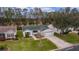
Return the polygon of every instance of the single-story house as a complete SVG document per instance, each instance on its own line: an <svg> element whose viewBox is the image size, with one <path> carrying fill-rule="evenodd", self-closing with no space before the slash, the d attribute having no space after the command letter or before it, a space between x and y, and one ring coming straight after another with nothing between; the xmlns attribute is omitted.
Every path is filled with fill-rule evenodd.
<svg viewBox="0 0 79 59"><path fill-rule="evenodd" d="M40 33L45 30L49 28L48 27L47 25L30 25L26 26L23 26L22 29L24 38L25 36L26 38L26 34L29 33L29 36L31 36L35 34Z"/></svg>
<svg viewBox="0 0 79 59"><path fill-rule="evenodd" d="M15 39L16 37L17 30L16 26L0 26L0 40L7 39L12 39L10 38Z"/></svg>

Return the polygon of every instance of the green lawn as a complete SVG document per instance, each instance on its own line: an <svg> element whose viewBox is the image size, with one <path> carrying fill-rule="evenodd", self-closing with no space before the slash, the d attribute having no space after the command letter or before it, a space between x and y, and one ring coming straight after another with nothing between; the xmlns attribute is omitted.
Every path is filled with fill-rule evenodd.
<svg viewBox="0 0 79 59"><path fill-rule="evenodd" d="M67 42L75 44L75 43L79 43L79 35L75 33L71 33L64 35L60 34L62 35L55 33L55 37L56 36L64 40L64 41L68 41Z"/></svg>
<svg viewBox="0 0 79 59"><path fill-rule="evenodd" d="M17 38L20 40L12 40L0 41L0 46L5 46L9 48L9 50L14 51L46 51L54 49L58 48L52 43L52 42L46 39L42 40L33 40L33 38L28 37L30 38L23 38L22 32L23 31L19 30L17 32Z"/></svg>
<svg viewBox="0 0 79 59"><path fill-rule="evenodd" d="M40 40L35 40L28 38L26 39L20 40L22 39L18 40L12 40L0 41L0 47L1 45L5 45L10 49L8 50L15 51L45 51L49 50L56 49L56 47L53 43L46 39L42 40L41 39L41 43Z"/></svg>

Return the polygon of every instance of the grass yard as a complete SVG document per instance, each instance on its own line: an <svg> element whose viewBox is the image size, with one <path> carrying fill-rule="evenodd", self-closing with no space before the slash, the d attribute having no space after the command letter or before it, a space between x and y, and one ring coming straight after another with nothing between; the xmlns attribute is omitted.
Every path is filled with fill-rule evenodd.
<svg viewBox="0 0 79 59"><path fill-rule="evenodd" d="M46 51L54 49L58 48L52 43L52 42L46 39L40 40L33 40L33 39L29 37L30 38L23 38L23 35L21 30L18 30L17 33L17 38L20 40L12 40L0 41L0 46L5 46L11 51Z"/></svg>
<svg viewBox="0 0 79 59"><path fill-rule="evenodd" d="M6 45L9 49L11 51L46 51L54 49L58 48L53 44L53 43L46 39L42 40L41 39L41 43L40 40L35 40L28 38L22 40L21 39L19 40L12 40L0 41L0 47L2 45Z"/></svg>
<svg viewBox="0 0 79 59"><path fill-rule="evenodd" d="M79 43L79 35L75 33L71 33L64 35L55 33L54 35L64 40L64 41L68 41L67 42L75 44L75 43Z"/></svg>

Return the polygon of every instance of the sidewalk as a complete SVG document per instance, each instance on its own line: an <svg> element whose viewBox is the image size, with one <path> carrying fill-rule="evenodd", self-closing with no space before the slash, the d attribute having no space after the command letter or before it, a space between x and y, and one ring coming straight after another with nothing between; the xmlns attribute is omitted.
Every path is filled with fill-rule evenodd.
<svg viewBox="0 0 79 59"><path fill-rule="evenodd" d="M38 40L33 34L32 37L34 40Z"/></svg>

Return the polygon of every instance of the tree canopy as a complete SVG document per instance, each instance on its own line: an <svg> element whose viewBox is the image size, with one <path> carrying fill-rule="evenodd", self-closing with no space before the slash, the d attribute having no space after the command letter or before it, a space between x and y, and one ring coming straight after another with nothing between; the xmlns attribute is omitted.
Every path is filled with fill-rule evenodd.
<svg viewBox="0 0 79 59"><path fill-rule="evenodd" d="M47 24L51 24L58 29L62 29L60 30L65 31L69 29L70 27L75 29L79 27L79 10L76 8L64 7L60 8L60 10L52 12L44 12L40 9L42 8L38 8L36 7L32 9L27 10L29 9L26 8L22 9L21 8L17 8L13 7L14 8L8 7L1 7L0 10L0 25L36 25Z"/></svg>

